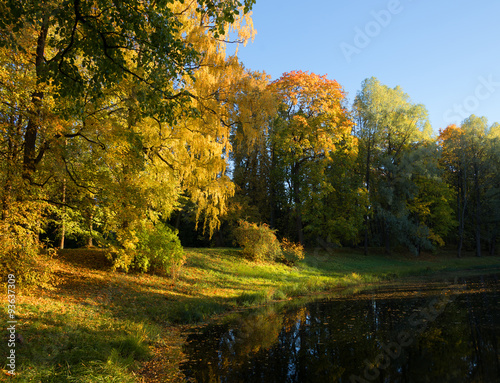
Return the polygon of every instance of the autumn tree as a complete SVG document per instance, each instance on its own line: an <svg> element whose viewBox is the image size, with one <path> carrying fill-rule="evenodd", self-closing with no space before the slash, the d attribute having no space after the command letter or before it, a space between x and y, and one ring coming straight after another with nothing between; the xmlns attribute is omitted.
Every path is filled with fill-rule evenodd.
<svg viewBox="0 0 500 383"><path fill-rule="evenodd" d="M4 160L2 164L3 195L3 225L20 205L29 222L46 223L47 208L69 208L69 190L76 190L72 202L79 201L78 206L71 205L81 212L89 210L91 226L96 208L103 219L103 230L114 231L123 247L133 246L136 229L143 219L163 219L178 207L178 197L185 193L197 207L196 215L209 233L213 231L232 187L225 174L225 154L230 148L228 143L229 131L223 120L226 112L216 93L221 89L230 90L231 78L225 75L226 69L239 64L234 60L226 60L225 47L230 28L235 28L242 42L251 36L251 21L247 15L253 1L217 2L202 0L185 4L181 2L162 2L146 3L133 0L119 3L108 1L89 2L78 0L67 2L53 0L45 3L8 1L1 4L2 19L0 23L2 72L1 92L9 96L3 105L2 118ZM24 223L19 226L36 235L41 228Z"/></svg>
<svg viewBox="0 0 500 383"><path fill-rule="evenodd" d="M482 255L482 234L487 232L487 237L494 253L494 243L497 235L495 229L498 224L498 217L494 214L498 199L497 194L498 179L496 170L498 162L498 142L495 136L497 125L488 126L486 118L472 115L462 122L461 126L451 125L440 132L439 140L442 152L442 165L446 170L446 176L455 190L456 198L455 210L459 226L458 234L457 255L461 256L466 245L472 246L473 242L477 257ZM473 241L467 239L473 237Z"/></svg>
<svg viewBox="0 0 500 383"><path fill-rule="evenodd" d="M277 188L278 181L273 171L272 162L273 158L270 150L271 140L270 120L275 116L277 109L277 100L270 88L270 77L264 73L254 72L244 70L234 84L231 99L231 116L232 132L231 137L232 151L230 156L232 163L232 179L236 186L236 195L232 201L234 210L246 204L257 208L258 214L252 214L247 207L239 218L268 222L275 227L275 207L276 199L272 198Z"/></svg>
<svg viewBox="0 0 500 383"><path fill-rule="evenodd" d="M286 177L285 182L289 185L288 190L295 223L295 230L297 238L300 243L304 243L303 222L303 203L310 198L313 191L307 181L306 167L310 172L314 167L321 168L324 162L330 160L331 153L341 145L349 146L353 144L351 133L352 124L349 118L344 102L345 94L340 85L334 80L329 80L326 76L321 76L311 73L299 71L295 71L284 74L272 84L272 89L276 94L280 103L277 116L272 123L272 147L273 155L279 158L278 166L282 166L285 170Z"/></svg>

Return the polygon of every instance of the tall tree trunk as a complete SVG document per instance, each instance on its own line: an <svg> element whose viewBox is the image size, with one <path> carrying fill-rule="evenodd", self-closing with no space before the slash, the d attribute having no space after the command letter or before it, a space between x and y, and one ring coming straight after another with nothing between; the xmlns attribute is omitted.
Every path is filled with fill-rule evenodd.
<svg viewBox="0 0 500 383"><path fill-rule="evenodd" d="M384 219L383 226L383 232L384 238L385 252L387 255L391 255L390 235L390 231L387 224L385 220Z"/></svg>
<svg viewBox="0 0 500 383"><path fill-rule="evenodd" d="M371 148L370 145L367 149L366 170L365 177L366 187L369 201L370 199L370 174L371 152ZM364 239L364 255L368 255L368 248L369 226L369 217L367 212L364 217L364 224L365 228Z"/></svg>
<svg viewBox="0 0 500 383"><path fill-rule="evenodd" d="M218 247L223 247L224 245L224 239L222 233L222 232L219 228L214 234L215 246Z"/></svg>
<svg viewBox="0 0 500 383"><path fill-rule="evenodd" d="M276 184L275 177L273 177L273 172L275 171L276 167L275 150L273 145L271 151L271 169L269 170L270 180L269 202L270 206L270 226L272 229L276 229L276 208L277 210L276 203Z"/></svg>
<svg viewBox="0 0 500 383"><path fill-rule="evenodd" d="M464 171L460 171L459 177L460 183L460 189L461 195L462 205L459 210L459 242L457 252L457 256L459 259L462 255L463 244L465 224L465 215L467 207L467 202L466 179L466 175Z"/></svg>
<svg viewBox="0 0 500 383"><path fill-rule="evenodd" d="M7 220L10 207L10 203L12 188L12 177L6 177L2 199L2 213L1 220ZM8 144L7 147L7 167L12 167L14 162L15 155L13 150L14 146L12 132L9 131L7 135L7 140ZM11 116L10 120L9 129L14 126L14 116Z"/></svg>
<svg viewBox="0 0 500 383"><path fill-rule="evenodd" d="M492 237L490 243L489 252L491 256L495 256L496 246L497 232L495 228L494 234L493 232Z"/></svg>
<svg viewBox="0 0 500 383"><path fill-rule="evenodd" d="M40 159L36 159L36 144L39 127L40 110L44 93L37 90L32 95L31 101L33 108L28 121L24 139L23 175L24 178L30 179L32 174L35 170L36 164ZM41 77L42 66L44 65L44 53L46 44L46 40L48 32L48 18L44 17L37 41L35 60L35 67L37 79L37 86Z"/></svg>
<svg viewBox="0 0 500 383"><path fill-rule="evenodd" d="M296 217L296 229L299 243L304 245L303 229L302 214L300 196L299 173L300 164L295 163L292 168L292 172L291 177L292 175L293 189L293 198L295 207Z"/></svg>
<svg viewBox="0 0 500 383"><path fill-rule="evenodd" d="M89 235L87 245L89 247L93 247L93 216L94 216L93 212L90 213L89 222Z"/></svg>
<svg viewBox="0 0 500 383"><path fill-rule="evenodd" d="M7 149L7 169L15 169L17 166L17 157L21 143L18 138L22 136L23 116L21 115L12 115L10 119L9 132L7 135L8 144ZM13 198L12 191L13 193L13 178L18 176L11 173L10 176L6 177L4 188L4 192L2 200L2 220L8 220L10 208Z"/></svg>
<svg viewBox="0 0 500 383"><path fill-rule="evenodd" d="M65 207L66 201L66 178L64 178L63 181L62 199L63 209L63 215L61 225L61 234L60 249L64 249L65 241L65 234L66 228L65 224L66 218L66 205Z"/></svg>
<svg viewBox="0 0 500 383"><path fill-rule="evenodd" d="M2 212L1 219L4 220L4 221L8 219L10 206L12 187L12 182L10 177L7 177L5 183L4 188L4 192L2 198Z"/></svg>
<svg viewBox="0 0 500 383"><path fill-rule="evenodd" d="M476 209L475 229L476 249L476 256L480 258L482 254L481 251L481 199L480 195L479 174L479 167L476 161L474 164L474 182Z"/></svg>

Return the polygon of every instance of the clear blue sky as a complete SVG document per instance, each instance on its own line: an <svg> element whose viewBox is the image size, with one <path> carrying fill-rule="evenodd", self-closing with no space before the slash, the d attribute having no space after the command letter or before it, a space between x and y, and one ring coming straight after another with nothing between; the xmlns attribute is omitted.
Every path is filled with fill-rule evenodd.
<svg viewBox="0 0 500 383"><path fill-rule="evenodd" d="M386 1L370 0L257 0L253 10L253 21L257 34L254 42L239 48L239 58L247 68L267 72L274 80L283 73L294 70L310 71L337 80L348 93L348 100L352 102L364 79L373 76L391 88L399 84L415 103L424 104L429 112L430 121L435 132L451 123L459 123L470 114L488 117L489 123L500 122L500 0L473 1L455 0L390 0Z"/></svg>

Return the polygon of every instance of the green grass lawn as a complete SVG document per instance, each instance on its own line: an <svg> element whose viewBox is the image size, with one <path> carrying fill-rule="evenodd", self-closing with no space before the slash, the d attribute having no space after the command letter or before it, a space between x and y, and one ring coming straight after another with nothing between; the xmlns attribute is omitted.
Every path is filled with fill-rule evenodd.
<svg viewBox="0 0 500 383"><path fill-rule="evenodd" d="M186 249L186 262L176 280L158 275L120 273L111 271L102 250L62 250L52 262L58 283L54 289L17 293L17 330L24 340L16 350L16 382L157 382L181 380L179 365L183 358L182 351L186 326L232 310L286 300L296 297L410 277L432 277L445 272L499 272L500 257L466 257L458 259L451 255L414 257L405 255L363 255L356 251L312 252L294 268L280 264L258 263L242 259L240 250L230 249ZM6 341L0 345L3 355L7 355ZM5 303L2 307L2 316L7 319L7 308Z"/></svg>

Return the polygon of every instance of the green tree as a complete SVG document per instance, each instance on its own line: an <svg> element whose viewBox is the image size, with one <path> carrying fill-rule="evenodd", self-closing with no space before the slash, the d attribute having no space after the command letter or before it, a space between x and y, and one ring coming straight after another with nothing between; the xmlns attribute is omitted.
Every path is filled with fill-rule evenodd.
<svg viewBox="0 0 500 383"><path fill-rule="evenodd" d="M360 241L360 236L363 231L364 217L366 213L367 201L367 193L362 184L362 177L358 170L357 163L358 152L355 145L345 145L339 144L336 151L331 153L328 161L318 161L306 164L303 168L309 191L309 197L304 199L304 217L307 223L304 229L312 237L319 237L329 243L334 243L338 245L357 245Z"/></svg>
<svg viewBox="0 0 500 383"><path fill-rule="evenodd" d="M359 139L359 164L364 176L363 183L368 192L369 201L365 218L365 254L368 249L369 239L378 233L387 251L391 249L391 238L398 238L399 242L413 248L419 249L422 244L419 238L428 238L428 228L423 227L410 215L408 203L418 194L418 188L412 175L416 173L421 161L425 161L421 151L416 150L430 137L430 125L427 118L427 111L423 105L412 103L409 97L400 87L390 88L381 83L374 77L364 80L361 90L354 100L354 112L356 124L355 134Z"/></svg>
<svg viewBox="0 0 500 383"><path fill-rule="evenodd" d="M474 217L476 253L478 257L482 255L481 239L482 211L482 207L484 188L486 186L485 177L487 172L486 167L486 162L485 153L486 149L485 140L488 127L486 118L472 115L463 121L461 129L464 131L462 145L462 150L465 149L470 156L469 160L473 192L474 207L473 205Z"/></svg>
<svg viewBox="0 0 500 383"><path fill-rule="evenodd" d="M438 140L441 147L441 156L440 161L441 165L445 170L445 176L447 181L454 189L456 197L456 204L455 208L458 225L458 243L457 254L459 258L462 254L462 250L464 242L466 214L468 210L470 195L468 176L468 165L469 157L462 145L463 137L462 139L463 131L454 124L449 126L444 130L440 132Z"/></svg>
<svg viewBox="0 0 500 383"><path fill-rule="evenodd" d="M489 130L487 137L486 157L487 161L486 168L487 172L485 181L487 185L483 195L484 197L483 205L482 221L485 237L489 244L489 254L493 256L496 252L497 241L500 234L500 137L498 134L498 124L494 124Z"/></svg>

